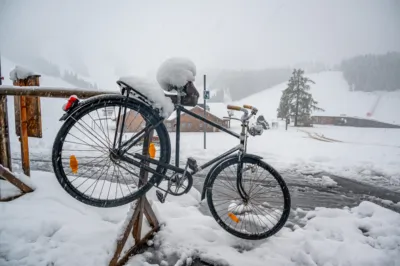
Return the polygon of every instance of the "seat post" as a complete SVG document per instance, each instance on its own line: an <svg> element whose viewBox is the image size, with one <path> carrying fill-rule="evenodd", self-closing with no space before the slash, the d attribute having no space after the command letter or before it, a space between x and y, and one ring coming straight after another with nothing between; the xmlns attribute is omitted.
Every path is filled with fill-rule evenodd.
<svg viewBox="0 0 400 266"><path fill-rule="evenodd" d="M180 113L181 113L179 108L177 108L176 111L177 112L176 117L176 140L175 159L175 166L178 167L179 167L179 162L180 144ZM181 103L181 89L177 89L177 105L180 105Z"/></svg>

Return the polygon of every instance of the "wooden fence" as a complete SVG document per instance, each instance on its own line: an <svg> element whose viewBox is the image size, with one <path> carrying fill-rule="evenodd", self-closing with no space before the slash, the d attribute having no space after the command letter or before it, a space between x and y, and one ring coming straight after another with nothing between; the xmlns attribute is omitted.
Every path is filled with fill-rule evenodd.
<svg viewBox="0 0 400 266"><path fill-rule="evenodd" d="M14 81L13 86L7 85L0 85L0 164L12 171L11 154L9 135L9 123L7 103L7 96L14 96L14 100L15 122L16 132L21 144L21 153L22 167L25 175L30 176L30 169L29 152L28 137L42 138L41 110L40 97L57 98L68 98L71 94L83 99L104 94L118 94L118 91L102 91L75 89L56 87L40 87L39 75L36 75Z"/></svg>

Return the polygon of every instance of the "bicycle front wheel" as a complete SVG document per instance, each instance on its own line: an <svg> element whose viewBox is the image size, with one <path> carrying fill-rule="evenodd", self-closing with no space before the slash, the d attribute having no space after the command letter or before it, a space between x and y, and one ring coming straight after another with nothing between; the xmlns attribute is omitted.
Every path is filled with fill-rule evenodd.
<svg viewBox="0 0 400 266"><path fill-rule="evenodd" d="M140 102L125 97L121 95L104 95L92 98L67 119L60 129L54 141L52 156L53 166L56 176L63 189L76 199L86 204L99 207L116 207L133 201L148 191L154 183L160 182L160 178L148 172L148 181L144 183L140 175L140 168L121 159L115 155L119 148L127 142L147 125L156 125L161 119L152 109ZM151 147L155 160L165 163L169 163L171 151L169 135L163 123L155 127ZM128 149L125 155L134 160L139 160L132 156L136 153L142 153L143 147L143 139ZM149 165L159 173L164 174L166 169L156 165Z"/></svg>
<svg viewBox="0 0 400 266"><path fill-rule="evenodd" d="M207 199L208 205L213 216L220 226L230 233L236 236L244 239L255 240L264 239L278 232L285 225L290 213L290 196L289 191L284 181L278 172L266 163L254 157L245 155L240 162L237 155L220 163L213 172L206 187ZM238 181L238 167L242 174L241 180ZM243 200L243 193L248 197Z"/></svg>

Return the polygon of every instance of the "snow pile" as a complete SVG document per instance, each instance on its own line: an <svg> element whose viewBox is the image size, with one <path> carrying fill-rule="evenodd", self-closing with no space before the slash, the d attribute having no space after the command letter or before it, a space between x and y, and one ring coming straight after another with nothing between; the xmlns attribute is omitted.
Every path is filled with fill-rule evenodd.
<svg viewBox="0 0 400 266"><path fill-rule="evenodd" d="M333 187L337 186L337 182L336 182L328 176L323 176L321 177L322 181L322 186L326 187L330 188L328 187Z"/></svg>
<svg viewBox="0 0 400 266"><path fill-rule="evenodd" d="M145 79L133 76L126 76L118 79L127 84L142 94L146 96L149 100L153 102L153 107L160 109L160 114L164 117L168 117L174 110L174 106L170 98L166 97L163 90L146 80Z"/></svg>
<svg viewBox="0 0 400 266"><path fill-rule="evenodd" d="M224 231L212 217L203 214L200 210L207 208L205 202L200 202L200 193L194 189L180 197L168 196L164 204L154 201L156 191L152 189L148 194L149 201L160 221L166 223L151 243L156 250L153 254L149 252L133 257L127 265L148 265L145 260L159 257L161 265L183 265L197 256L206 261L223 265L241 265L264 266L266 261L272 265L396 265L400 259L400 215L370 202L362 202L358 207L339 209L318 208L314 211L306 212L300 209L292 211L294 215L305 226L294 225L293 230L285 227L276 235L266 240L256 241L246 241L235 237ZM116 240L126 216L130 209L129 205L108 209L96 208L82 204L64 192L52 174L32 171L32 178L37 186L37 190L11 202L0 204L0 265L18 266L31 265L83 265L87 266L106 265L114 252ZM171 264L177 257L179 262Z"/></svg>
<svg viewBox="0 0 400 266"><path fill-rule="evenodd" d="M194 63L190 60L185 58L170 58L161 64L157 72L157 80L162 88L167 91L172 91L171 85L173 87L182 87L190 81L194 83L196 74L196 67Z"/></svg>
<svg viewBox="0 0 400 266"><path fill-rule="evenodd" d="M19 79L25 79L30 76L34 76L38 75L38 74L26 68L20 66L16 66L10 73L10 79L13 81L15 81Z"/></svg>
<svg viewBox="0 0 400 266"><path fill-rule="evenodd" d="M222 231L215 223L212 218L202 215L195 206L188 208L184 212L179 210L178 204L168 203L168 207L160 209L161 217L165 217L166 227L156 236L154 244L163 254L159 257L175 255L180 258L178 265L185 265L185 261L190 257L197 256L206 261L220 265L265 265L266 260L270 265L393 265L400 257L400 232L398 228L400 215L396 213L369 202L363 202L357 207L353 208L335 209L319 208L306 214L300 208L294 212L295 216L305 215L303 221L306 225L302 228L294 225L294 231L286 227L276 235L266 240L252 242L238 239ZM173 213L172 218L168 213Z"/></svg>

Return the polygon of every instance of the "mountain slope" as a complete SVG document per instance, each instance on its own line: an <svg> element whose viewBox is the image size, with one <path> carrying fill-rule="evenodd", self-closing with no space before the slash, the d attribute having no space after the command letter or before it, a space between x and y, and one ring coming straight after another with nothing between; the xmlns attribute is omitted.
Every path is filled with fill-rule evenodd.
<svg viewBox="0 0 400 266"><path fill-rule="evenodd" d="M41 112L43 136L41 139L37 138L29 138L29 145L30 149L50 149L53 143L53 141L62 123L59 120L63 113L62 109L65 99L57 98L41 98ZM19 142L16 136L15 129L14 102L14 96L9 96L7 97L10 137L12 153L13 152L19 151ZM37 72L33 69L29 69L41 75L40 80L40 86L46 86L75 89L76 87L58 78L47 76ZM18 65L2 57L2 75L4 76L3 85L12 85L12 82L9 77L9 73Z"/></svg>
<svg viewBox="0 0 400 266"><path fill-rule="evenodd" d="M330 71L307 75L306 76L312 79L316 84L311 84L311 92L314 98L319 102L319 106L326 110L323 112L317 111L312 115L327 115L338 116L344 114L348 116L354 116L373 119L389 123L400 124L400 91L389 92L381 91L369 92L349 91L349 87L342 75L342 72L334 71ZM276 119L277 110L282 92L287 86L286 82L245 98L237 102L239 104L250 104L256 106L265 117L269 119ZM368 117L367 113L372 111L372 116Z"/></svg>

